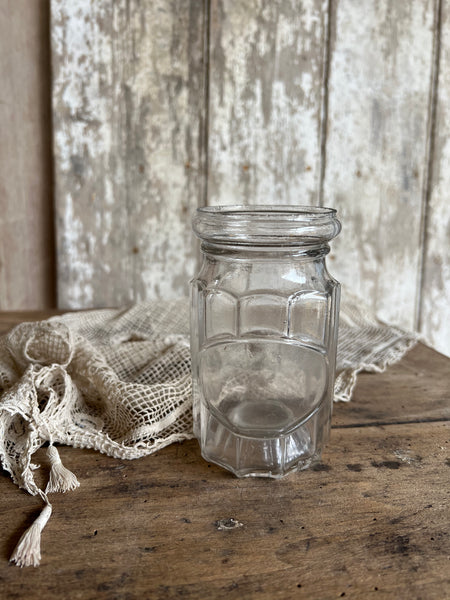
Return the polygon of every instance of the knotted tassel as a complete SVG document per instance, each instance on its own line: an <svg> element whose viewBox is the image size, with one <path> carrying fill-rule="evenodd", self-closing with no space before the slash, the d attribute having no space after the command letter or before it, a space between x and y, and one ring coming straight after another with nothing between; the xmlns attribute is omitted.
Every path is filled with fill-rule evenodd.
<svg viewBox="0 0 450 600"><path fill-rule="evenodd" d="M21 537L9 561L15 562L17 566L21 567L28 566L32 566L36 567L40 564L41 556L40 549L41 533L48 521L52 512L52 508L50 504L47 504L34 522L24 533Z"/></svg>
<svg viewBox="0 0 450 600"><path fill-rule="evenodd" d="M53 445L49 445L47 452L51 466L48 483L46 488L45 493L60 492L64 493L67 491L75 490L80 484L75 475L69 470L63 466L57 449Z"/></svg>

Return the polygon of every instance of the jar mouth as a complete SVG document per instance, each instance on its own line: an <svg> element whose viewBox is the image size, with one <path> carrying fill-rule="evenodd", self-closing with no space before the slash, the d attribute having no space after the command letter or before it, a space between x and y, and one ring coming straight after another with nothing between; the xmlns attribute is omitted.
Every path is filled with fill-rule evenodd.
<svg viewBox="0 0 450 600"><path fill-rule="evenodd" d="M341 231L341 225L337 218L337 211L331 208L314 206L290 205L231 205L198 208L192 219L193 230L196 236L207 242L223 244L281 246L315 245L328 242L336 236Z"/></svg>

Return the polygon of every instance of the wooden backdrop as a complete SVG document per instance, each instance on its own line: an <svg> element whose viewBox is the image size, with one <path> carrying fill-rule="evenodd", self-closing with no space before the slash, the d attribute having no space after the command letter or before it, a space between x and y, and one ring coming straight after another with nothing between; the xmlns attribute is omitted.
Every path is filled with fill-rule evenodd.
<svg viewBox="0 0 450 600"><path fill-rule="evenodd" d="M196 207L207 204L253 203L316 204L337 207L344 227L334 244L328 267L337 278L366 298L381 318L421 331L436 348L450 355L450 113L450 0L246 0L51 0L52 113L55 192L57 302L63 308L116 305L158 296L174 297L185 293L196 264L196 249L190 230L190 216ZM12 297L5 307L19 308Z"/></svg>

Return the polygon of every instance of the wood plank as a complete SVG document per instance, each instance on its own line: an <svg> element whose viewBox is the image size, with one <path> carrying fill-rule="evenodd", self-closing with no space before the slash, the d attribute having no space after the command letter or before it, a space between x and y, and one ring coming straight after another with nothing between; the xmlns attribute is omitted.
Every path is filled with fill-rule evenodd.
<svg viewBox="0 0 450 600"><path fill-rule="evenodd" d="M55 305L54 248L52 206L51 118L50 103L49 5L47 0L4 0L0 6L0 126L1 133L0 154L0 310L50 308Z"/></svg>
<svg viewBox="0 0 450 600"><path fill-rule="evenodd" d="M320 182L321 120L323 96L324 59L327 28L327 3L319 0L303 3L300 10L298 2L277 0L269 3L259 0L248 2L211 0L211 11L209 89L208 186L208 204L318 204Z"/></svg>
<svg viewBox="0 0 450 600"><path fill-rule="evenodd" d="M439 419L450 419L450 363L448 358L422 344L417 344L401 361L388 367L386 371L380 374L362 373L358 375L358 382L350 403L335 403L332 423L334 427L365 426L372 424L387 424L428 421Z"/></svg>
<svg viewBox="0 0 450 600"><path fill-rule="evenodd" d="M41 567L21 570L9 566L7 560L23 524L33 518L38 502L20 491L6 478L2 478L0 500L3 533L0 543L0 582L5 597L32 598L153 598L157 599L286 598L423 598L440 600L450 592L448 518L449 424L436 423L334 430L320 469L306 471L276 482L260 479L239 480L201 459L196 441L169 446L157 454L138 461L122 462L90 451L62 448L62 461L76 472L82 484L77 491L53 497L54 513L43 534Z"/></svg>
<svg viewBox="0 0 450 600"><path fill-rule="evenodd" d="M342 219L343 231L334 244L333 275L367 300L382 319L408 328L414 328L416 301L420 279L422 190L427 167L427 120L432 67L434 0L414 0L406 3L383 0L369 5L348 0L337 0L332 21L331 60L330 67L324 203L336 207Z"/></svg>
<svg viewBox="0 0 450 600"><path fill-rule="evenodd" d="M52 310L47 309L40 311L33 310L31 311L0 311L0 335L5 334L16 325L22 322L37 321L49 318L51 316L62 313L62 311L55 309Z"/></svg>
<svg viewBox="0 0 450 600"><path fill-rule="evenodd" d="M424 262L424 274L422 283L421 312L420 318L422 331L431 344L439 351L450 356L450 206L448 195L450 177L448 166L450 159L450 118L448 111L450 100L450 6L443 1L442 10L439 53L440 57L435 129L431 178L431 190L426 221L426 238Z"/></svg>
<svg viewBox="0 0 450 600"><path fill-rule="evenodd" d="M117 2L81 0L68 3L63 0L52 0L53 95L58 263L58 302L60 307L93 307L117 305L153 297L174 297L186 292L188 281L194 271L195 255L189 221L190 213L202 198L203 148L203 3L129 0Z"/></svg>

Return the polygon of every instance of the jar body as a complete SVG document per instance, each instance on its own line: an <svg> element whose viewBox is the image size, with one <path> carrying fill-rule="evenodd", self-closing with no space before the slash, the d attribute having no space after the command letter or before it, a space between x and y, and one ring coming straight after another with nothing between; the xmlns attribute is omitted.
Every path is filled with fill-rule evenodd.
<svg viewBox="0 0 450 600"><path fill-rule="evenodd" d="M319 238L304 245L260 244L254 245L251 234L247 243L243 244L241 239L224 242L216 239L204 240L202 246L203 262L198 276L192 281L191 332L193 387L194 432L200 443L203 457L230 470L238 476L257 476L280 477L291 471L305 468L320 459L322 448L329 435L335 370L339 292L339 285L328 273L325 263L328 244Z"/></svg>

